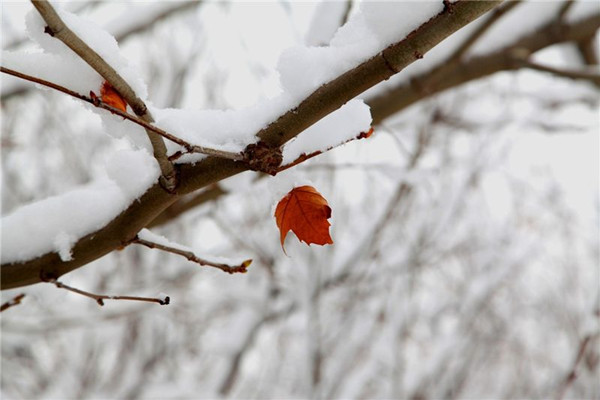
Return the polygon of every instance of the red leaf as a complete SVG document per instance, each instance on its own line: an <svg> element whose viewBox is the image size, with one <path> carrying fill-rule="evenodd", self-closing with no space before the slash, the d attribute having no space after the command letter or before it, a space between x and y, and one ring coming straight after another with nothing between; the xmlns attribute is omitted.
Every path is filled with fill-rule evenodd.
<svg viewBox="0 0 600 400"><path fill-rule="evenodd" d="M101 90L101 98L104 103L120 110L126 113L127 104L125 100L121 96L111 85L108 81L104 81Z"/></svg>
<svg viewBox="0 0 600 400"><path fill-rule="evenodd" d="M280 232L280 239L282 247L285 250L283 246L286 235L291 230L295 233L299 240L303 241L309 245L312 243L320 245L333 244L329 231L330 224L328 220L331 216L331 210L325 198L311 186L300 186L290 191L286 196L281 199L276 208L275 213L276 222Z"/></svg>

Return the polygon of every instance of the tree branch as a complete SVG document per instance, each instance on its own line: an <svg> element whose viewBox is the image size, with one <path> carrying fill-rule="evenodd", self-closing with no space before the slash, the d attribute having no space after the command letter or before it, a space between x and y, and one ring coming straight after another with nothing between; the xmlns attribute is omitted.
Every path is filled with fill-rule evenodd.
<svg viewBox="0 0 600 400"><path fill-rule="evenodd" d="M46 33L60 40L78 55L112 85L115 90L120 94L131 107L136 115L140 117L145 121L150 123L154 121L144 102L139 98L131 87L107 62L66 26L51 4L46 0L32 0L32 3L47 24ZM153 131L146 129L147 134L153 148L154 156L159 164L162 175L161 183L167 191L172 192L176 189L176 174L172 162L168 160L166 147L161 137Z"/></svg>
<svg viewBox="0 0 600 400"><path fill-rule="evenodd" d="M78 93L67 88L45 80L35 77L7 68L0 66L0 72L4 73L51 88L91 104L96 107L101 108L118 115L155 133L185 148L187 153L198 153L233 160L241 161L243 157L240 153L229 152L191 144L149 123L138 117L111 106L99 100Z"/></svg>
<svg viewBox="0 0 600 400"><path fill-rule="evenodd" d="M317 121L339 108L350 99L355 97L380 82L388 79L412 63L422 58L431 49L447 37L483 14L497 6L502 1L458 1L452 5L451 11L445 10L422 25L401 41L388 47L375 56L349 71L322 86L310 95L295 108L282 115L274 122L259 132L257 136L264 142L273 147L277 147L290 140Z"/></svg>
<svg viewBox="0 0 600 400"><path fill-rule="evenodd" d="M277 147L288 141L313 124L372 86L390 77L421 57L432 48L447 37L496 6L501 1L488 1L482 2L460 1L453 4L452 13L445 10L416 29L405 38L385 49L377 55L322 86L310 95L294 109L287 112L257 134L268 146ZM72 248L72 261L63 261L55 251L22 263L6 263L1 266L1 288L6 289L40 282L40 273L49 273L57 277L80 267L130 242L135 238L138 232L183 195L249 169L245 163L211 157L194 164L178 164L179 186L176 194L167 193L158 183L150 188L147 192L104 227L78 240ZM117 89L117 85L109 81Z"/></svg>
<svg viewBox="0 0 600 400"><path fill-rule="evenodd" d="M521 67L510 57L514 49L519 49L530 54L554 44L572 41L578 41L593 36L600 26L600 14L595 14L569 25L558 24L554 21L528 35L521 37L503 49L490 54L472 58L465 62L457 64L451 68L446 68L444 64L415 77L411 80L368 100L373 119L373 125L379 124L386 118L425 98L462 84L488 76L500 71L513 70Z"/></svg>

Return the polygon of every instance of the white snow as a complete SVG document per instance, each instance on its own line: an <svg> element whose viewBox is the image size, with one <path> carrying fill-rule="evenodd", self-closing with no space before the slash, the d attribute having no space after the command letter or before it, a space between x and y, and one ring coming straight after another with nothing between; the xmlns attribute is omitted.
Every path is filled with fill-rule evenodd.
<svg viewBox="0 0 600 400"><path fill-rule="evenodd" d="M72 247L76 241L76 237L70 235L63 231L61 231L56 237L54 243L56 248L62 261L72 261Z"/></svg>
<svg viewBox="0 0 600 400"><path fill-rule="evenodd" d="M1 247L1 255L2 263L10 263L26 261L49 252L58 252L64 261L71 260L70 248L78 239L103 227L125 209L155 183L159 175L159 169L153 157L144 150L132 151L123 150L114 155L107 163L109 167L109 176L63 194L45 199L22 207L1 219L2 238Z"/></svg>
<svg viewBox="0 0 600 400"><path fill-rule="evenodd" d="M147 99L147 88L140 76L139 71L121 54L115 38L93 22L61 9L60 4L54 3L55 9L65 24L90 47L96 52L113 68L123 77L142 100ZM32 10L26 17L26 23L29 36L36 42L48 53L64 57L68 60L80 59L77 55L62 42L44 32L46 24L36 10ZM72 83L76 83L82 79L77 75L68 75L64 79L70 79ZM82 69L92 69L85 62L80 61ZM99 90L100 87L90 86L87 93L91 90ZM37 65L40 70L46 69L45 65Z"/></svg>

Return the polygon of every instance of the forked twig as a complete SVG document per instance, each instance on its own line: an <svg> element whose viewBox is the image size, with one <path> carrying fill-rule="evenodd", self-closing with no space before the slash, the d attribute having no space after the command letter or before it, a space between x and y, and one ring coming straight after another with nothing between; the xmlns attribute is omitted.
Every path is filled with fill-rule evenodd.
<svg viewBox="0 0 600 400"><path fill-rule="evenodd" d="M64 289L90 298L95 300L100 306L104 306L104 300L124 300L137 301L150 302L157 303L161 305L166 305L170 304L170 297L166 296L164 299L147 297L127 296L121 296L119 295L115 296L96 294L72 287L65 284L54 279L42 279L42 280L55 285L58 288Z"/></svg>
<svg viewBox="0 0 600 400"><path fill-rule="evenodd" d="M24 73L0 66L0 72L4 73L29 81L45 86L69 95L120 116L130 121L156 133L165 138L185 148L188 153L198 153L232 160L241 161L243 157L240 153L236 153L219 150L191 144L182 139L159 128L134 115L128 113L104 103L98 97L86 96L78 93L60 85Z"/></svg>
<svg viewBox="0 0 600 400"><path fill-rule="evenodd" d="M216 268L230 274L239 273L246 273L248 268L253 261L250 259L244 261L240 264L236 266L232 266L227 264L214 262L197 257L193 252L184 250L169 246L164 245L136 237L131 243L135 243L140 244L152 249L158 249L167 252L185 257L185 258L202 266L208 266Z"/></svg>
<svg viewBox="0 0 600 400"><path fill-rule="evenodd" d="M4 303L0 306L0 312L2 312L8 309L17 305L21 304L22 299L26 296L22 293L10 300Z"/></svg>

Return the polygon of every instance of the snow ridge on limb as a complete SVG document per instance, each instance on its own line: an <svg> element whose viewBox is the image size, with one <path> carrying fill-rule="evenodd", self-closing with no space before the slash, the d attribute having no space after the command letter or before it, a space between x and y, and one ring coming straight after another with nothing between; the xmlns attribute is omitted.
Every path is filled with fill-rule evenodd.
<svg viewBox="0 0 600 400"><path fill-rule="evenodd" d="M496 6L501 1L472 2L460 1L453 4L451 13L444 10L411 32L407 37L388 47L361 64L320 87L305 99L295 108L285 113L258 133L258 137L269 146L278 147L299 134L305 129L332 112L367 89L393 75L409 64L423 57L425 53L454 32ZM177 166L180 181L177 194L173 195L167 193L156 183L147 192L109 223L78 240L71 250L72 259L64 262L55 251L21 263L3 264L1 268L2 290L40 282L40 276L49 274L56 278L88 263L131 241L139 231L182 195L196 190L248 169L244 163L209 157L193 165L186 164Z"/></svg>

